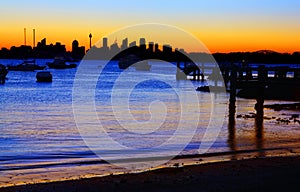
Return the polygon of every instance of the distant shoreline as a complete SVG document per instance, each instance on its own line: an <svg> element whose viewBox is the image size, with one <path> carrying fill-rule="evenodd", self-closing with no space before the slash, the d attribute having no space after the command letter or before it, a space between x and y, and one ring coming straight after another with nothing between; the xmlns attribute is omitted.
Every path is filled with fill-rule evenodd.
<svg viewBox="0 0 300 192"><path fill-rule="evenodd" d="M179 167L164 168L140 173L113 175L102 177L46 183L34 184L10 187L4 188L0 188L0 191L6 192L15 191L65 191L121 191L155 191L159 190L168 191L233 191L239 190L240 191L283 190L292 189L298 186L298 175L300 171L300 156L290 156L286 157L272 157L256 158L240 160L236 160Z"/></svg>
<svg viewBox="0 0 300 192"><path fill-rule="evenodd" d="M278 52L270 50L259 50L257 51L229 52L216 52L212 53L206 52L189 52L181 51L194 61L198 61L203 62L211 61L212 57L219 63L231 64L232 63L239 63L276 64L299 64L300 54L299 50L292 53ZM4 48L0 49L0 59L15 59L19 60L28 59L53 59L58 56L63 56L67 59L73 59L78 60L85 59L91 59L93 58L86 53L84 47L77 47L81 51L75 50L74 52L65 50L65 45L61 45L60 43L56 45L46 45L44 41L40 48L36 47L26 46L22 45L18 47ZM110 60L116 56L116 52L107 49L92 47L92 51L97 51L92 55L98 60ZM168 61L176 61L176 59L174 60L177 51L171 47L171 56L170 54L159 49L150 51L152 54L156 55L155 58L159 55L161 56L158 58L166 59L173 58ZM137 48L134 53L138 53L149 54L149 49L150 48L140 51L138 46L133 46Z"/></svg>

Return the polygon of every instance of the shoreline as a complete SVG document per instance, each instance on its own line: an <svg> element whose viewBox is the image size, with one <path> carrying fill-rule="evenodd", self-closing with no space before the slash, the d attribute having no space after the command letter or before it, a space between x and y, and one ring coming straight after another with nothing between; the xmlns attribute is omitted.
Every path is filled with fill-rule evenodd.
<svg viewBox="0 0 300 192"><path fill-rule="evenodd" d="M216 162L225 162L235 160L241 160L266 157L266 158L275 157L284 157L300 155L300 147L275 147L277 148L253 149L247 149L231 151L216 152L212 152L201 154L184 154L173 157L166 158L171 160L156 167L134 170L130 170L123 168L123 164L128 162L128 160L108 163L103 163L103 160L97 160L74 162L70 164L54 164L50 167L43 163L39 165L27 166L24 168L12 168L2 171L0 179L0 189L8 187L44 183L58 182L65 181L99 177L105 177L109 175L116 175L136 173L140 173L162 169L176 167L183 167L193 165L203 165ZM139 159L139 161L150 162L164 159L162 156L161 158Z"/></svg>
<svg viewBox="0 0 300 192"><path fill-rule="evenodd" d="M278 189L285 190L293 187L297 187L298 175L300 172L300 155L297 156L261 157L245 159L205 163L201 164L187 165L180 167L166 167L138 173L129 173L88 178L32 184L13 186L0 188L0 191L8 192L13 191L99 191L100 189L104 191L136 191L140 190L149 191L155 191L159 190L170 191L181 191L185 190L194 191L204 191L211 190L215 191L234 190L247 190L251 191L256 190L273 190L277 191Z"/></svg>

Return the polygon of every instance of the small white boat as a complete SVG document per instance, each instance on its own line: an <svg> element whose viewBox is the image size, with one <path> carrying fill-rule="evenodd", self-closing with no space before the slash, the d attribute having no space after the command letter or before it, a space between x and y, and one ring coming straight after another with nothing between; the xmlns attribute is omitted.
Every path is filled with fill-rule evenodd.
<svg viewBox="0 0 300 192"><path fill-rule="evenodd" d="M36 73L36 81L39 82L52 82L52 76L51 72L47 71L40 71Z"/></svg>

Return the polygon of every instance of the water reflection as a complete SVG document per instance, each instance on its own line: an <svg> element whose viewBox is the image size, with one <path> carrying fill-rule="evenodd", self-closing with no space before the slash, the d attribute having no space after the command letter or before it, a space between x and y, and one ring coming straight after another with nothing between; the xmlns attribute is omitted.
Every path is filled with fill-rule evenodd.
<svg viewBox="0 0 300 192"><path fill-rule="evenodd" d="M254 135L255 137L255 150L257 150L257 156L259 157L263 157L265 156L264 147L264 125L263 127L264 116L263 105L264 101L263 97L259 97L255 106L256 113L254 125L255 131ZM237 159L237 153L235 153L238 149L237 150L236 121L235 117L236 111L236 106L234 101L230 101L229 106L228 130L228 135L227 142L228 146L233 153L232 152L231 159L233 160Z"/></svg>
<svg viewBox="0 0 300 192"><path fill-rule="evenodd" d="M255 105L256 114L255 121L255 134L256 144L256 148L258 151L258 156L261 157L265 156L265 152L263 151L264 145L264 139L263 128L264 130L263 124L264 116L263 105L264 101L263 96L261 96L257 98L257 102Z"/></svg>
<svg viewBox="0 0 300 192"><path fill-rule="evenodd" d="M236 145L236 136L235 131L236 133L235 126L235 115L236 109L235 102L230 102L229 107L229 111L228 128L228 138L227 142L231 151L233 151L233 152L237 150ZM235 159L236 159L236 155L234 152L231 158L232 160Z"/></svg>
<svg viewBox="0 0 300 192"><path fill-rule="evenodd" d="M229 106L229 110L228 129L228 143L229 147L233 152L237 150L236 147L236 141L235 126L235 122L236 104L235 106L236 100L236 82L237 74L235 69L234 67L231 74L230 87L230 93ZM236 159L236 155L234 152L231 158L233 159Z"/></svg>

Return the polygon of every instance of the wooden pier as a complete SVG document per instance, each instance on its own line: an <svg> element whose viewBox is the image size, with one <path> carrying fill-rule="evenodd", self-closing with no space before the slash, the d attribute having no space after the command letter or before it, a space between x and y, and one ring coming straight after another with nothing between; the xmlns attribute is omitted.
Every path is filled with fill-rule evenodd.
<svg viewBox="0 0 300 192"><path fill-rule="evenodd" d="M176 79L187 79L187 76L192 76L192 80L204 81L206 76L210 80L219 81L223 81L227 89L233 77L236 82L236 88L239 89L250 87L256 87L260 84L260 80L263 79L266 86L271 85L281 85L300 86L300 68L292 68L287 66L285 67L280 66L276 67L267 67L267 64L265 65L262 64L257 67L252 67L245 65L240 64L238 65L233 64L216 66L210 65L208 66L203 63L198 65L190 63L182 62L177 62L177 66Z"/></svg>
<svg viewBox="0 0 300 192"><path fill-rule="evenodd" d="M268 65L258 65L258 67L254 67L238 65L222 65L218 68L214 67L206 67L203 63L199 67L199 73L187 70L183 68L177 71L182 73L187 72L186 75L195 74L200 74L203 79L205 75L209 79L216 82L214 87L210 90L211 86L207 89L199 89L205 91L211 91L218 90L216 87L218 85L217 81L223 81L227 91L230 93L229 102L229 108L228 131L229 135L228 140L231 149L234 151L236 147L235 142L235 126L236 104L236 97L244 96L244 98L249 98L257 100L254 108L256 112L255 117L256 144L258 149L263 149L263 137L264 105L265 99L288 100L300 100L300 68L282 67L283 66L273 67L268 67ZM199 76L193 79L199 80ZM260 155L264 156L263 151ZM206 72L210 70L210 74ZM183 67L189 66L187 64ZM190 69L194 69L191 66Z"/></svg>

